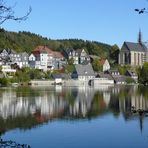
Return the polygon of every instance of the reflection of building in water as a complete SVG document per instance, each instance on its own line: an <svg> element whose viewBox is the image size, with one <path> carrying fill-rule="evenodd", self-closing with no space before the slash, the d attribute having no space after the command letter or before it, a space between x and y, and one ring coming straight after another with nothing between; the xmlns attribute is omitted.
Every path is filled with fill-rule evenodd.
<svg viewBox="0 0 148 148"><path fill-rule="evenodd" d="M101 85L94 86L94 88L96 91L100 91L105 92L103 91L108 91L113 88L114 88L114 85L112 84L108 85L110 84L104 84L106 85L101 84Z"/></svg>
<svg viewBox="0 0 148 148"><path fill-rule="evenodd" d="M17 98L15 93L12 94L12 91L7 91L2 94L4 94L2 98L0 100L0 115L3 119L7 119L9 117L14 117L12 118L19 116L26 116L29 114L33 114L39 111L42 114L40 115L45 115L49 116L55 114L56 114L62 110L63 110L64 107L66 103L64 102L63 98L59 95L54 95L52 92L49 96L45 93L44 92L44 96L40 96L32 98L30 97L19 97Z"/></svg>
<svg viewBox="0 0 148 148"><path fill-rule="evenodd" d="M38 96L29 96L24 97L20 96L18 97L16 96L16 92L12 90L3 92L2 98L0 100L0 115L3 119L7 119L9 117L16 118L14 117L22 116L26 116L30 114L34 115L38 117L41 116L47 119L53 118L63 114L64 115L77 116L75 115L86 116L91 107L91 103L93 99L94 95L94 91L93 88L86 87L79 87L81 88L77 88L66 90L61 90L61 88L57 91L57 87L55 91L51 91L50 94L47 90Z"/></svg>
<svg viewBox="0 0 148 148"><path fill-rule="evenodd" d="M145 110L147 110L148 108L148 100L144 99L145 98L141 95L139 96L135 95L131 97L131 104L134 108L135 107L136 110L140 109Z"/></svg>
<svg viewBox="0 0 148 148"><path fill-rule="evenodd" d="M89 111L91 107L91 103L93 99L95 91L94 92L93 88L89 87L79 87L77 91L78 91L77 95L75 99L74 104L70 105L69 107L70 115L79 116L83 115L81 116L85 117L88 112Z"/></svg>
<svg viewBox="0 0 148 148"><path fill-rule="evenodd" d="M7 119L9 117L15 118L16 117L23 116L27 117L30 114L37 118L41 117L45 119L49 119L61 116L62 117L66 116L67 117L87 117L89 113L97 115L102 113L106 111L111 111L117 115L121 112L123 113L125 119L131 117L131 108L133 105L137 109L148 109L148 101L144 99L143 95L138 95L133 91L132 87L127 88L111 87L107 89L103 90L98 90L91 87L82 87L66 88L62 87L56 88L56 87L52 90L41 91L38 95L31 95L31 94L23 96L21 92L18 98L15 90L6 90L1 93L0 104L0 115L3 119ZM36 92L39 90L33 90Z"/></svg>
<svg viewBox="0 0 148 148"><path fill-rule="evenodd" d="M104 92L103 94L103 98L106 105L108 107L110 100L111 95L110 92Z"/></svg>

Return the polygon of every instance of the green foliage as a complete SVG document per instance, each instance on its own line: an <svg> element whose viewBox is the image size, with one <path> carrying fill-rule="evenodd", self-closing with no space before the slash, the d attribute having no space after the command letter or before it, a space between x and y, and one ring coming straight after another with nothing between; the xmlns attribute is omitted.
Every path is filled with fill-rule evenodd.
<svg viewBox="0 0 148 148"><path fill-rule="evenodd" d="M131 69L131 67L129 66L122 66L118 65L118 70L121 75L123 75L127 72L126 71Z"/></svg>
<svg viewBox="0 0 148 148"><path fill-rule="evenodd" d="M144 63L145 64L141 67L143 68L139 68L138 77L139 83L143 84L144 85L148 85L148 62Z"/></svg>
<svg viewBox="0 0 148 148"><path fill-rule="evenodd" d="M74 65L72 65L66 64L64 67L64 71L66 74L71 73L75 70L75 69Z"/></svg>
<svg viewBox="0 0 148 148"><path fill-rule="evenodd" d="M113 65L118 64L118 58L119 52L119 48L116 44L112 46L110 52L110 63Z"/></svg>
<svg viewBox="0 0 148 148"><path fill-rule="evenodd" d="M32 79L42 79L44 77L44 73L37 69L30 69L30 72L29 70L28 74L31 80Z"/></svg>
<svg viewBox="0 0 148 148"><path fill-rule="evenodd" d="M83 48L90 54L94 55L98 55L102 57L108 57L109 55L109 51L111 50L111 46L107 44L91 41L86 41L79 39L72 39L56 40L52 40L41 36L33 33L22 31L24 32L17 32L19 33L14 32L10 32L3 30L5 29L0 29L0 49L5 49L9 48L14 50L18 52L22 52L26 51L27 53L31 53L31 51L39 45L45 45L49 48L53 50L60 51L64 48L75 48L73 49Z"/></svg>
<svg viewBox="0 0 148 148"><path fill-rule="evenodd" d="M14 76L11 80L12 84L14 82L28 82L32 79L42 79L43 78L45 74L39 70L37 69L23 68L18 70L17 70Z"/></svg>
<svg viewBox="0 0 148 148"><path fill-rule="evenodd" d="M0 82L1 86L7 86L9 83L9 79L5 78L0 78Z"/></svg>
<svg viewBox="0 0 148 148"><path fill-rule="evenodd" d="M127 79L126 77L126 83L129 84L134 84L135 82L136 81L132 78L128 77Z"/></svg>
<svg viewBox="0 0 148 148"><path fill-rule="evenodd" d="M73 65L74 63L74 59L72 58L70 59L68 59L68 63L69 65Z"/></svg>
<svg viewBox="0 0 148 148"><path fill-rule="evenodd" d="M103 67L100 63L98 58L95 58L92 63L92 64L94 71L98 72L99 71L103 71Z"/></svg>

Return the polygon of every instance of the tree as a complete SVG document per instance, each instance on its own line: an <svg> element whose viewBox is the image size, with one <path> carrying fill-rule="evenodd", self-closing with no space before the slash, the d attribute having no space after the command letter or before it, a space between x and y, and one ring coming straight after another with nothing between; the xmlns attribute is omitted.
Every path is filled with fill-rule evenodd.
<svg viewBox="0 0 148 148"><path fill-rule="evenodd" d="M68 63L69 65L73 65L74 64L74 60L75 59L72 58L68 59Z"/></svg>
<svg viewBox="0 0 148 148"><path fill-rule="evenodd" d="M95 58L92 63L92 64L94 71L99 72L99 71L103 71L103 67L100 63L98 58Z"/></svg>
<svg viewBox="0 0 148 148"><path fill-rule="evenodd" d="M14 7L10 6L7 6L6 2L4 0L0 0L0 25L4 23L5 21L10 20L18 21L22 21L27 19L32 10L31 7L30 7L28 11L24 16L18 17L15 16Z"/></svg>
<svg viewBox="0 0 148 148"><path fill-rule="evenodd" d="M119 48L116 44L112 46L110 52L111 63L114 65L114 64L118 64L118 58L119 52Z"/></svg>
<svg viewBox="0 0 148 148"><path fill-rule="evenodd" d="M144 63L145 64L141 67L143 68L139 68L138 77L139 83L143 84L144 85L148 85L148 62Z"/></svg>

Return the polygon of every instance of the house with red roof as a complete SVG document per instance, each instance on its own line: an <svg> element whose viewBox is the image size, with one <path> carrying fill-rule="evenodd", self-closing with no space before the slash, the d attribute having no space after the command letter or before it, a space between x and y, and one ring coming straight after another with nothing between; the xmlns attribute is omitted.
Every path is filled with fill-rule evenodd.
<svg viewBox="0 0 148 148"><path fill-rule="evenodd" d="M30 67L33 68L40 69L44 71L56 69L61 69L63 64L64 59L63 55L59 52L55 51L53 51L47 47L45 46L39 46L37 47L33 50L31 56L30 54L29 59Z"/></svg>
<svg viewBox="0 0 148 148"><path fill-rule="evenodd" d="M99 62L101 66L102 64L103 68L103 72L108 71L106 70L110 70L110 65L107 59L100 59Z"/></svg>

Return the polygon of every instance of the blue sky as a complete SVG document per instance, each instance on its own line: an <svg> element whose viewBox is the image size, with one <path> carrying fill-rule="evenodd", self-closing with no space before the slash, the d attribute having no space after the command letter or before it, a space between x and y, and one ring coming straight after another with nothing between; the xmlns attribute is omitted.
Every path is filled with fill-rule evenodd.
<svg viewBox="0 0 148 148"><path fill-rule="evenodd" d="M112 45L117 44L120 48L124 41L132 41L136 43L139 29L140 27L142 32L143 37L143 41L148 41L148 14L144 14L140 15L133 10L136 8L144 8L144 7L148 8L148 2L145 0L41 0L7 0L7 3L13 5L17 2L15 9L16 15L20 16L24 14L27 10L30 5L32 7L32 11L27 21L19 23L11 21L8 21L3 24L2 27L10 31L28 31L53 39L77 38L80 39L97 41L107 43Z"/></svg>

